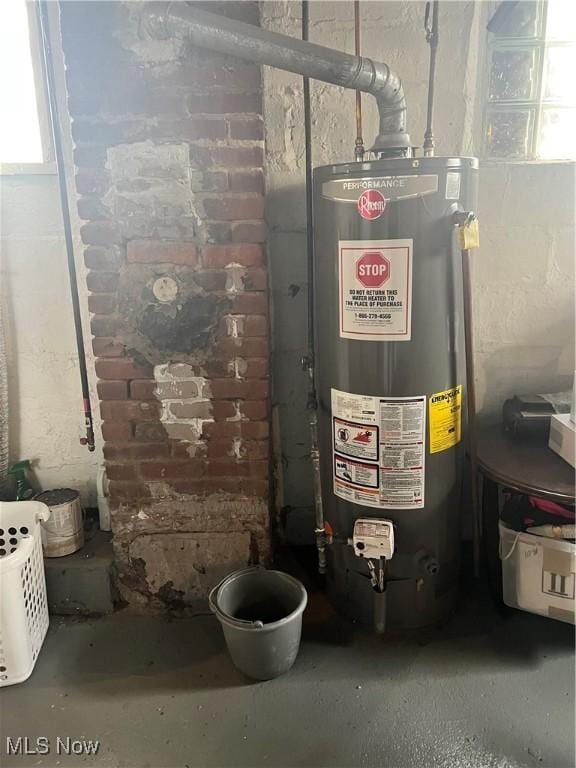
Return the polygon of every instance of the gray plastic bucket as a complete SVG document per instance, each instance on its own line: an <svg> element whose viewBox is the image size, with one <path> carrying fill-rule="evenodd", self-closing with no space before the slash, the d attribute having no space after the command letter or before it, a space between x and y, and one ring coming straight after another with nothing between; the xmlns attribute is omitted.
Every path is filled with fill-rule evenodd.
<svg viewBox="0 0 576 768"><path fill-rule="evenodd" d="M260 680L272 679L288 671L294 663L300 646L302 615L307 603L307 594L305 588L298 580L287 574L258 567L253 567L231 573L210 592L209 599L210 607L221 623L230 655L236 667L249 677Z"/></svg>

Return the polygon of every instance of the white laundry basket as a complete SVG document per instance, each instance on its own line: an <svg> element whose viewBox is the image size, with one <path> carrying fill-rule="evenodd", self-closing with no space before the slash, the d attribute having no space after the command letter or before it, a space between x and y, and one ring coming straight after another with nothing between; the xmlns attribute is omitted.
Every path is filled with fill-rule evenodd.
<svg viewBox="0 0 576 768"><path fill-rule="evenodd" d="M0 687L25 681L32 672L48 628L49 621L41 537L40 522L48 519L51 513L45 504L33 501L18 502L0 502Z"/></svg>

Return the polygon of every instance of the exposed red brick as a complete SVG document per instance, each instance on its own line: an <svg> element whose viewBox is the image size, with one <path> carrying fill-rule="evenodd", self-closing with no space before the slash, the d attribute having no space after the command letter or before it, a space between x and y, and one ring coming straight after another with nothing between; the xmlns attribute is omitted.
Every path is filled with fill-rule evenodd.
<svg viewBox="0 0 576 768"><path fill-rule="evenodd" d="M244 119L240 118L233 118L229 120L230 124L230 136L232 139L247 140L259 140L263 139L264 132L262 118L257 116Z"/></svg>
<svg viewBox="0 0 576 768"><path fill-rule="evenodd" d="M210 149L210 156L214 165L226 167L252 167L261 168L263 165L263 149L259 146L240 147L218 146Z"/></svg>
<svg viewBox="0 0 576 768"><path fill-rule="evenodd" d="M97 384L97 389L100 400L122 400L127 398L128 394L128 385L126 381L117 381L111 380L109 381L99 381Z"/></svg>
<svg viewBox="0 0 576 768"><path fill-rule="evenodd" d="M150 240L132 240L128 242L127 251L127 258L128 262L137 263L167 263L179 265L196 266L198 257L197 249L195 245L189 242L174 242Z"/></svg>
<svg viewBox="0 0 576 768"><path fill-rule="evenodd" d="M268 320L266 316L262 315L246 315L244 322L244 335L250 337L264 336L268 335Z"/></svg>
<svg viewBox="0 0 576 768"><path fill-rule="evenodd" d="M167 434L164 425L160 421L156 422L147 422L136 424L134 430L134 436L135 440L146 443L150 442L154 443L159 442L165 442L167 439Z"/></svg>
<svg viewBox="0 0 576 768"><path fill-rule="evenodd" d="M238 450L241 457L250 460L268 459L269 455L269 443L266 441L241 440L239 444L235 444L234 438L229 438L213 439L207 441L207 455L211 458L224 458L228 457L233 458Z"/></svg>
<svg viewBox="0 0 576 768"><path fill-rule="evenodd" d="M94 314L105 315L112 314L116 311L117 299L115 294L94 294L88 296L88 307L90 312Z"/></svg>
<svg viewBox="0 0 576 768"><path fill-rule="evenodd" d="M98 145L85 145L83 146L76 146L73 151L74 163L78 168L104 168L106 160L106 148Z"/></svg>
<svg viewBox="0 0 576 768"><path fill-rule="evenodd" d="M215 345L214 354L227 358L240 357L267 357L269 353L269 344L268 337L247 338L245 337L236 338L228 337L224 337L219 339Z"/></svg>
<svg viewBox="0 0 576 768"><path fill-rule="evenodd" d="M227 460L211 459L206 462L205 469L206 476L243 477L266 477L269 472L269 464L268 460Z"/></svg>
<svg viewBox="0 0 576 768"><path fill-rule="evenodd" d="M227 243L231 241L231 227L229 223L220 221L216 221L212 222L206 221L205 226L206 229L208 242L217 243Z"/></svg>
<svg viewBox="0 0 576 768"><path fill-rule="evenodd" d="M200 459L197 460L191 459L187 461L167 461L159 462L153 461L140 464L140 471L143 478L154 480L177 478L197 477L204 475L204 462Z"/></svg>
<svg viewBox="0 0 576 768"><path fill-rule="evenodd" d="M97 360L95 364L95 368L97 376L102 379L141 379L147 376L151 371L149 366L140 365L130 358L123 358L112 360Z"/></svg>
<svg viewBox="0 0 576 768"><path fill-rule="evenodd" d="M262 420L268 418L268 403L265 401L251 400L253 401L245 400L240 405L240 411L243 417L252 421Z"/></svg>
<svg viewBox="0 0 576 768"><path fill-rule="evenodd" d="M106 473L109 480L137 480L138 476L136 468L133 464L112 464L107 461L106 468Z"/></svg>
<svg viewBox="0 0 576 768"><path fill-rule="evenodd" d="M124 345L111 338L94 338L92 341L92 347L94 355L98 357L114 357L114 358L123 356L125 350Z"/></svg>
<svg viewBox="0 0 576 768"><path fill-rule="evenodd" d="M228 273L224 270L217 271L215 270L202 270L194 273L194 280L200 287L209 292L224 291L228 280Z"/></svg>
<svg viewBox="0 0 576 768"><path fill-rule="evenodd" d="M259 268L250 268L245 273L242 279L244 284L245 291L266 291L268 287L267 276L266 270Z"/></svg>
<svg viewBox="0 0 576 768"><path fill-rule="evenodd" d="M219 269L224 268L232 263L240 264L247 267L258 267L262 265L264 260L263 247L257 244L246 244L242 245L215 245L204 247L202 255L204 265L209 268Z"/></svg>
<svg viewBox="0 0 576 768"><path fill-rule="evenodd" d="M213 397L219 399L235 399L254 400L267 399L269 388L267 380L258 379L247 381L249 380L225 379L213 379L210 384Z"/></svg>
<svg viewBox="0 0 576 768"><path fill-rule="evenodd" d="M227 135L227 122L224 118L218 117L212 118L188 118L179 121L175 124L170 126L170 133L181 138L193 140L198 139L224 139Z"/></svg>
<svg viewBox="0 0 576 768"><path fill-rule="evenodd" d="M189 460L191 457L198 458L204 458L206 455L206 442L191 444L187 442L179 440L172 440L170 443L170 454L173 458Z"/></svg>
<svg viewBox="0 0 576 768"><path fill-rule="evenodd" d="M242 373L242 376L248 379L255 379L268 377L270 369L270 363L268 358L250 358L245 360L245 367Z"/></svg>
<svg viewBox="0 0 576 768"><path fill-rule="evenodd" d="M90 324L92 335L96 337L110 337L115 336L119 323L118 318L110 316L103 316L95 315L91 320Z"/></svg>
<svg viewBox="0 0 576 768"><path fill-rule="evenodd" d="M261 108L262 100L260 93L242 93L241 94L213 92L206 95L193 95L188 98L188 109L190 113L224 114L231 113L260 112Z"/></svg>
<svg viewBox="0 0 576 768"><path fill-rule="evenodd" d="M269 375L269 360L266 358L247 358L239 355L231 358L219 357L213 356L203 364L208 376L212 378L222 378L233 377L251 379L267 378Z"/></svg>
<svg viewBox="0 0 576 768"><path fill-rule="evenodd" d="M103 422L101 428L102 436L105 441L122 443L130 440L132 435L132 425L128 422Z"/></svg>
<svg viewBox="0 0 576 768"><path fill-rule="evenodd" d="M194 191L207 192L224 192L229 190L228 178L229 174L227 170L218 170L213 172L207 171L199 172L192 172L191 184ZM250 190L238 190L241 191L252 191Z"/></svg>
<svg viewBox="0 0 576 768"><path fill-rule="evenodd" d="M253 170L249 171L231 171L228 178L230 191L235 192L251 192L263 194L265 189L264 176L262 170Z"/></svg>
<svg viewBox="0 0 576 768"><path fill-rule="evenodd" d="M106 444L103 449L104 456L107 460L118 461L141 460L152 460L161 459L169 456L169 445L166 441L165 443L131 443L127 445Z"/></svg>
<svg viewBox="0 0 576 768"><path fill-rule="evenodd" d="M83 195L103 195L109 187L109 177L107 172L102 169L81 169L76 172L75 183L78 194ZM107 243L92 243L95 245L104 245ZM88 241L83 239L84 243Z"/></svg>
<svg viewBox="0 0 576 768"><path fill-rule="evenodd" d="M93 293L114 293L118 287L119 277L118 272L109 272L96 271L92 272L89 272L86 279L88 290Z"/></svg>
<svg viewBox="0 0 576 768"><path fill-rule="evenodd" d="M77 205L78 217L84 221L104 219L109 215L109 211L104 205L98 197L82 197L78 199Z"/></svg>
<svg viewBox="0 0 576 768"><path fill-rule="evenodd" d="M156 383L154 380L134 380L130 382L130 397L137 400L142 400L153 399L155 395Z"/></svg>
<svg viewBox="0 0 576 768"><path fill-rule="evenodd" d="M215 220L233 221L234 220L248 220L261 218L264 213L264 198L261 196L246 196L242 195L232 196L227 196L221 195L217 198L205 198L203 203L206 214L208 218Z"/></svg>
<svg viewBox="0 0 576 768"><path fill-rule="evenodd" d="M235 243L262 243L266 241L266 224L262 221L242 221L231 224L231 240Z"/></svg>
<svg viewBox="0 0 576 768"><path fill-rule="evenodd" d="M269 310L269 301L268 296L264 293L240 293L234 297L231 309L232 313L245 314L267 314Z"/></svg>
<svg viewBox="0 0 576 768"><path fill-rule="evenodd" d="M223 420L234 417L236 414L236 408L233 401L228 400L212 400L212 415L215 420Z"/></svg>
<svg viewBox="0 0 576 768"><path fill-rule="evenodd" d="M87 247L84 252L84 261L87 268L94 271L99 271L113 272L117 271L121 263L121 259L119 253L114 249L108 249L100 247Z"/></svg>
<svg viewBox="0 0 576 768"><path fill-rule="evenodd" d="M125 401L103 401L100 405L100 411L103 420L122 421L154 421L158 420L159 414L159 404L155 401L140 401L127 400Z"/></svg>
<svg viewBox="0 0 576 768"><path fill-rule="evenodd" d="M205 422L202 427L203 433L209 440L212 437L216 438L231 437L236 437L248 439L261 440L266 439L269 435L269 426L268 421L224 421L222 422Z"/></svg>
<svg viewBox="0 0 576 768"><path fill-rule="evenodd" d="M83 225L80 229L80 233L82 241L85 245L106 246L116 245L121 243L121 236L118 228L112 221L92 221Z"/></svg>
<svg viewBox="0 0 576 768"><path fill-rule="evenodd" d="M268 499L269 487L268 478L204 477L199 479L185 480L175 480L170 482L170 486L175 493L201 497L211 495L215 493L223 493L231 495L250 498L254 497Z"/></svg>

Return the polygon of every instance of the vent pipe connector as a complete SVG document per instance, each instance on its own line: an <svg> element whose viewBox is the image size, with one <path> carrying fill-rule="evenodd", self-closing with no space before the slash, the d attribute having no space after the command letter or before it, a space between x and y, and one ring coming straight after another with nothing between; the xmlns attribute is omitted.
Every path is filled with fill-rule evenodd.
<svg viewBox="0 0 576 768"><path fill-rule="evenodd" d="M258 64L270 66L321 81L370 94L376 98L380 118L379 133L371 150L388 156L409 154L411 146L406 127L406 103L401 80L386 64L314 44L201 10L184 3L147 3L143 12L143 24L150 35L156 39L179 38L190 41L194 45L210 49L226 55L235 56Z"/></svg>

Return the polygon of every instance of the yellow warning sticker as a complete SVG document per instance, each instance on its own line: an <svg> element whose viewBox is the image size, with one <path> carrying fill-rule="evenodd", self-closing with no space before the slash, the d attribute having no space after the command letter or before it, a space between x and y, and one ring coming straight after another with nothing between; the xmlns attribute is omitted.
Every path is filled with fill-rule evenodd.
<svg viewBox="0 0 576 768"><path fill-rule="evenodd" d="M436 453L449 449L458 443L461 439L462 386L460 385L454 388L430 395L429 402L430 453Z"/></svg>

